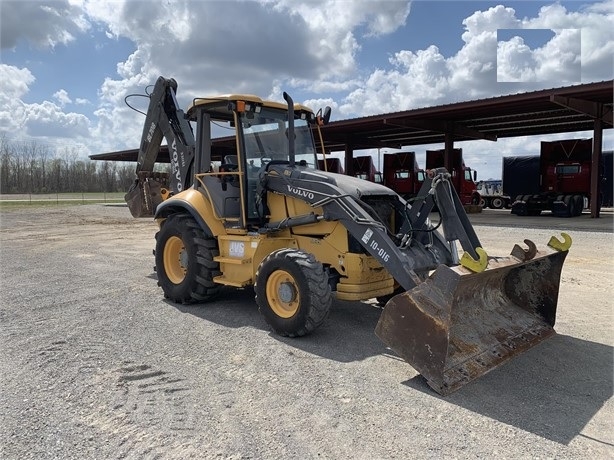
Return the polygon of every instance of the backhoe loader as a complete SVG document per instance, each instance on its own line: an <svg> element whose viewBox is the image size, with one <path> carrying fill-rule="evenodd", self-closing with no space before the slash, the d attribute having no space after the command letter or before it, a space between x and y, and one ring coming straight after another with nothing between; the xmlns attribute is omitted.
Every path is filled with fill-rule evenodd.
<svg viewBox="0 0 614 460"><path fill-rule="evenodd" d="M159 225L154 251L158 283L167 298L176 303L197 303L215 300L221 286L254 287L256 303L269 326L281 336L298 337L312 332L325 321L334 300L357 301L375 298L387 300L375 329L376 335L425 377L429 386L442 395L449 393L553 335L561 271L572 240L566 233L539 248L530 240L515 246L507 257L488 257L467 217L445 169L430 170L417 198L410 204L386 186L318 169L314 136L331 112L315 113L284 94L285 103L266 101L251 95L230 95L194 99L185 113L176 105L176 80L159 77L151 94L140 147L135 184L125 197L134 216L152 215ZM212 155L212 128L222 126L235 131L229 154L215 162ZM163 136L167 141L171 167L169 175L152 172ZM429 217L435 205L440 212L438 225Z"/></svg>

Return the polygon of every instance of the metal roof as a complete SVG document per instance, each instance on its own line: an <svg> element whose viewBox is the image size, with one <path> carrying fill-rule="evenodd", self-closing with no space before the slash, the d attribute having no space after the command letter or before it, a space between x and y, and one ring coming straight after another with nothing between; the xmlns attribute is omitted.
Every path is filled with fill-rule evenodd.
<svg viewBox="0 0 614 460"><path fill-rule="evenodd" d="M478 139L494 140L507 137L517 137L592 130L595 126L595 119L601 119L603 129L612 128L614 80L515 94L384 114L330 122L322 128L326 152L378 148L400 148L404 146L443 143L447 134L454 141ZM96 160L137 161L138 148L119 152L92 155L89 157ZM235 146L234 137L213 139L213 158L230 152ZM158 162L169 162L168 151L164 145L158 158Z"/></svg>
<svg viewBox="0 0 614 460"><path fill-rule="evenodd" d="M344 151L347 145L352 150L383 147L398 148L405 146L438 143L444 143L446 133L452 136L453 141L480 139L495 140L499 138L514 137L593 130L595 118L603 119L603 129L612 128L612 117L614 80L523 93L384 114L331 122L322 128L326 151Z"/></svg>

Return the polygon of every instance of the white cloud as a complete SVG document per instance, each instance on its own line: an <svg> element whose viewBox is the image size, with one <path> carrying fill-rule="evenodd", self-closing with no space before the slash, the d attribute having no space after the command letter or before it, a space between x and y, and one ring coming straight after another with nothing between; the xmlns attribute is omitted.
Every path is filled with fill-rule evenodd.
<svg viewBox="0 0 614 460"><path fill-rule="evenodd" d="M106 78L99 92L100 105L96 113L98 124L94 131L112 136L125 148L138 144L143 122L124 106L123 99L129 93L142 93L146 85L153 84L159 75L176 78L179 84L178 97L181 107L187 106L193 97L224 93L253 93L281 100L282 89L297 88L310 94L322 94L333 91L341 94L359 85L355 75L355 53L358 48L357 28L366 36L389 33L403 25L409 10L408 1L315 1L307 3L289 1L191 2L180 0L168 3L97 1L84 1L83 6L92 20L106 24L110 35L127 37L135 43L136 50L124 61L117 64L119 79Z"/></svg>
<svg viewBox="0 0 614 460"><path fill-rule="evenodd" d="M84 115L76 113L67 113L63 111L62 105L70 100L65 90L58 91L54 96L60 101L60 106L47 100L41 103L27 104L22 101L23 97L29 92L29 85L34 84L35 78L28 69L20 69L16 67L0 64L0 79L3 83L0 95L0 104L3 108L0 112L0 131L16 137L65 138L73 139L81 137L88 138L90 122Z"/></svg>
<svg viewBox="0 0 614 460"><path fill-rule="evenodd" d="M545 28L557 31L561 29L579 29L581 34L581 45L582 77L583 81L595 81L611 79L613 74L614 24L614 1L608 0L603 2L589 5L579 12L568 12L564 6L556 3L542 7L536 18L525 18L522 22L523 28ZM560 40L562 44L567 38L563 33L560 37L555 36L553 40ZM556 62L556 56L552 56L551 61ZM551 47L550 51L557 52Z"/></svg>
<svg viewBox="0 0 614 460"><path fill-rule="evenodd" d="M612 65L614 1L593 4L578 12L570 12L557 3L543 8L535 18L519 18L514 10L501 5L475 12L464 20L463 47L453 55L444 55L436 45L417 50L392 49L388 64L365 74L358 66L356 58L363 44L399 30L406 22L410 9L410 1L344 0L310 0L197 1L175 0L150 2L124 0L81 0L36 2L15 0L1 0L2 47L14 48L20 40L39 46L51 46L87 38L83 32L92 27L106 31L106 36L127 38L135 44L129 57L117 63L117 77L103 79L96 100L79 98L72 101L82 107L91 103L96 109L91 120L80 114L63 112L72 88L55 93L55 104L47 100L30 105L22 102L35 80L30 70L0 64L0 71L5 73L0 100L0 130L23 126L29 134L66 135L68 139L89 145L93 153L137 147L140 139L143 117L124 106L125 95L141 92L160 75L176 78L179 84L178 97L181 106L186 107L193 97L224 93L253 93L279 100L284 89L315 109L332 105L335 119L389 112L540 88L539 84L524 86L497 83L497 29L543 28L555 30L555 36L541 48L530 51L530 64L521 67L532 71L534 80L566 81L557 63L576 61L578 53L569 51L574 42L573 30L581 30L582 81L612 79ZM508 58L501 66L509 66L523 57L521 42L505 44ZM141 109L146 109L147 99L132 101ZM16 20L27 16L34 18L30 22Z"/></svg>
<svg viewBox="0 0 614 460"><path fill-rule="evenodd" d="M34 82L35 78L28 68L20 68L0 63L0 81L2 81L2 92L0 92L0 97L5 97L7 102L12 99L18 99L23 97L29 90L28 86Z"/></svg>
<svg viewBox="0 0 614 460"><path fill-rule="evenodd" d="M63 112L61 107L49 101L45 101L40 104L30 104L26 105L26 115L24 121L25 134L32 136L36 134L37 136L76 139L85 137L89 137L89 120L84 115L70 112L68 113Z"/></svg>
<svg viewBox="0 0 614 460"><path fill-rule="evenodd" d="M14 48L21 39L41 48L53 47L60 43L65 44L75 39L75 35L89 28L89 23L78 6L71 5L68 0L42 1L3 0L0 4L0 43L2 49Z"/></svg>
<svg viewBox="0 0 614 460"><path fill-rule="evenodd" d="M537 81L535 69L537 62L530 47L526 45L521 37L517 36L508 41L499 41L497 51L497 81L502 82L530 82Z"/></svg>
<svg viewBox="0 0 614 460"><path fill-rule="evenodd" d="M2 83L2 89L0 92L0 123L0 132L13 133L18 131L25 117L25 105L21 100L29 92L29 87L36 79L29 70L25 68L19 68L0 63L0 80Z"/></svg>
<svg viewBox="0 0 614 460"><path fill-rule="evenodd" d="M546 45L535 50L534 55L536 62L539 64L536 70L536 75L537 81L550 82L559 82L559 86L563 84L573 84L581 82L581 29L559 29L555 35Z"/></svg>
<svg viewBox="0 0 614 460"><path fill-rule="evenodd" d="M350 92L339 105L342 117L366 115L488 97L515 92L562 86L568 83L588 82L611 79L613 74L612 53L614 46L614 1L608 1L579 12L569 12L560 4L543 6L535 18L518 18L514 9L500 5L481 11L477 11L463 21L465 32L461 35L464 45L455 55L444 57L435 46L414 52L406 50L397 51L390 61L392 67L388 69L377 69L363 79L358 88ZM554 37L538 49L532 50L520 39L512 39L497 46L497 29L553 29ZM500 84L505 80L523 82L515 84Z"/></svg>
<svg viewBox="0 0 614 460"><path fill-rule="evenodd" d="M62 108L67 104L73 103L71 99L68 95L67 91L63 89L60 90L53 94L53 97L57 100L59 104Z"/></svg>

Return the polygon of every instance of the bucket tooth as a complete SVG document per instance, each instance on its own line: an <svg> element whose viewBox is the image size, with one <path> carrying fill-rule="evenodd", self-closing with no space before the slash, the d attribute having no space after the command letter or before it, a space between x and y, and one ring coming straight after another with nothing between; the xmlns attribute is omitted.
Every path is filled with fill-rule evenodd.
<svg viewBox="0 0 614 460"><path fill-rule="evenodd" d="M561 235L563 237L563 241L560 241L556 236L552 236L547 245L559 251L568 251L572 244L572 240L570 236L566 233L562 232Z"/></svg>
<svg viewBox="0 0 614 460"><path fill-rule="evenodd" d="M520 246L521 245L516 244L513 248L511 254L513 256L524 262L533 259L537 253L537 249L535 244L531 240L525 239L524 242L528 247L527 251Z"/></svg>
<svg viewBox="0 0 614 460"><path fill-rule="evenodd" d="M472 271L477 273L481 272L485 270L488 264L488 257L486 252L482 247L477 247L475 250L478 256L478 259L474 259L468 252L463 253L463 256L461 257L460 264L464 267Z"/></svg>

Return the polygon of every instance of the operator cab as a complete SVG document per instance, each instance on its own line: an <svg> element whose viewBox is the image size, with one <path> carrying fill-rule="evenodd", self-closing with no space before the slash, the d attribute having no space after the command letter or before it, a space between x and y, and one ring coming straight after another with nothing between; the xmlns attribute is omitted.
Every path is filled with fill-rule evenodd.
<svg viewBox="0 0 614 460"><path fill-rule="evenodd" d="M230 154L224 156L218 172L212 171L196 175L196 186L202 188L210 196L216 214L226 227L247 230L252 224L256 226L266 218L266 198L262 191L260 182L269 164L293 164L297 167L317 168L317 157L311 127L316 121L316 117L310 109L298 104L294 105L294 123L290 126L288 120L288 105L264 100L252 95L231 95L208 99L196 99L188 111L189 118L197 122L197 136L204 140L211 137L210 133L214 126L233 129L236 155ZM206 171L202 166L211 164L211 142L197 142L196 171ZM289 137L292 133L294 141L293 156L291 151Z"/></svg>

